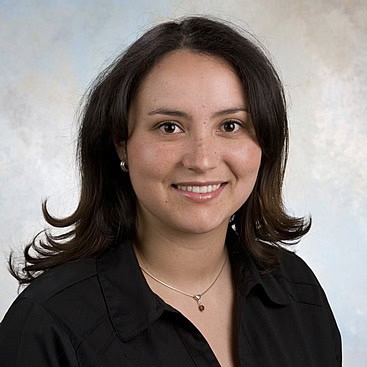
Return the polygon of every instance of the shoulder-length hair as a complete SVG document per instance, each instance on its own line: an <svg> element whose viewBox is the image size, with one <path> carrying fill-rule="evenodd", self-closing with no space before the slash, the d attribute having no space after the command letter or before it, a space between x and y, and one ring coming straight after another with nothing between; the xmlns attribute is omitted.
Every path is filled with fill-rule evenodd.
<svg viewBox="0 0 367 367"><path fill-rule="evenodd" d="M230 224L237 231L240 243L266 269L271 269L277 262L278 254L284 245L296 243L310 228L311 220L289 216L283 204L282 188L288 150L288 129L285 98L281 82L272 64L258 46L232 27L223 22L202 17L190 17L177 21L171 21L155 26L136 41L104 71L99 76L89 91L81 118L78 145L78 155L81 177L81 191L79 203L74 213L66 218L55 218L48 212L45 201L42 206L45 219L49 225L65 229L62 235L52 235L50 231L45 231L45 238L40 239L37 235L25 249L25 265L20 269L10 257L10 270L20 283L29 283L43 271L65 262L95 256L101 253L113 243L134 239L136 232L136 197L128 175L121 172L114 142L128 141L128 115L130 104L141 82L149 71L169 52L184 49L221 58L233 67L241 81L247 98L249 111L262 152L262 160L256 184L248 200L233 216Z"/></svg>

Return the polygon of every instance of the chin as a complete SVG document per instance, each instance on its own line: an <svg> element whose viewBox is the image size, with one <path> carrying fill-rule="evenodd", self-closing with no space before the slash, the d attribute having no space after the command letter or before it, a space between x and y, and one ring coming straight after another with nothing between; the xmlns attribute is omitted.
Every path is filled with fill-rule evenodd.
<svg viewBox="0 0 367 367"><path fill-rule="evenodd" d="M202 222L198 221L194 222L196 223L183 223L179 226L176 226L176 229L183 233L191 234L195 235L206 234L211 232L223 230L226 231L227 229L228 224L228 220L221 222L217 224L213 223L213 219L209 223L205 221Z"/></svg>

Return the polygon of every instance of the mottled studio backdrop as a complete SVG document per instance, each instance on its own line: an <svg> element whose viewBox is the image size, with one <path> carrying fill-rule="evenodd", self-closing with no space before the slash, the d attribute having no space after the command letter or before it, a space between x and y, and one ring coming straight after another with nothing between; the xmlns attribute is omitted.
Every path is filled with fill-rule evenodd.
<svg viewBox="0 0 367 367"><path fill-rule="evenodd" d="M17 284L6 271L6 257L11 248L18 249L43 227L40 206L42 198L50 197L50 208L59 215L70 213L75 208L78 191L74 160L75 116L80 98L90 82L106 63L150 26L168 18L191 14L211 14L230 20L253 32L268 50L285 83L288 97L291 128L291 145L286 190L286 197L289 208L298 215L312 213L314 224L311 232L297 247L297 251L312 267L326 290L343 336L345 366L360 367L367 365L367 168L367 2L363 0L314 0L242 0L184 1L165 0L105 1L8 1L0 0L0 256L0 320L16 296Z"/></svg>

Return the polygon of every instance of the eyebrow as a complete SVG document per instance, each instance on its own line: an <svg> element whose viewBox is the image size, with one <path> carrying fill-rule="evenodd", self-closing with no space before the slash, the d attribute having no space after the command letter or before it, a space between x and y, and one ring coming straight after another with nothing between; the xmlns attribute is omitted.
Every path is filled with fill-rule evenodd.
<svg viewBox="0 0 367 367"><path fill-rule="evenodd" d="M159 108L149 112L148 115L156 115L156 114L172 116L176 116L188 118L190 118L192 117L188 114L184 112L176 110L171 109Z"/></svg>
<svg viewBox="0 0 367 367"><path fill-rule="evenodd" d="M228 115L226 114L231 114L240 112L244 112L248 113L249 112L247 108L243 107L238 107L234 108L231 108L219 111L214 114L214 117Z"/></svg>
<svg viewBox="0 0 367 367"><path fill-rule="evenodd" d="M148 115L154 115L158 114L162 115L173 116L183 117L188 119L192 119L191 115L188 114L182 111L171 109L159 108L149 112ZM249 112L247 108L243 107L233 107L235 108L230 108L218 111L214 113L212 117L215 117L222 116L235 113L244 112L248 113Z"/></svg>

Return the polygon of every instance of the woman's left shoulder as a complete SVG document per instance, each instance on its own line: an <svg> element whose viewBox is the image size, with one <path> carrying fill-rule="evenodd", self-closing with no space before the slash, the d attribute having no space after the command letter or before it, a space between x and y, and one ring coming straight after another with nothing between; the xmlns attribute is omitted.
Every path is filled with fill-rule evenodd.
<svg viewBox="0 0 367 367"><path fill-rule="evenodd" d="M300 257L296 253L287 251L282 251L279 257L279 265L273 273L273 277L277 278L282 288L296 303L300 303L318 306L322 306L329 310L330 308L326 295L319 281L310 266Z"/></svg>
<svg viewBox="0 0 367 367"><path fill-rule="evenodd" d="M284 278L290 282L295 283L314 285L315 286L320 287L320 284L312 269L310 267L303 259L294 252L282 250L279 256L279 266L275 272L279 276Z"/></svg>

